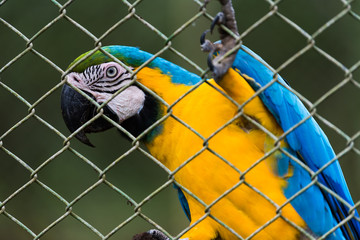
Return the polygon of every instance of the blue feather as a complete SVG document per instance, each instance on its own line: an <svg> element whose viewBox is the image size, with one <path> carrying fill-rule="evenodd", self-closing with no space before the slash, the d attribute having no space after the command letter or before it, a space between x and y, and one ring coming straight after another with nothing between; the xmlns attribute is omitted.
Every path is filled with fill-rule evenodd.
<svg viewBox="0 0 360 240"><path fill-rule="evenodd" d="M190 210L187 199L186 198L180 187L176 186L178 185L173 184L173 186L177 191L179 200L181 204L182 208L186 215L189 221L191 221L191 217Z"/></svg>
<svg viewBox="0 0 360 240"><path fill-rule="evenodd" d="M285 87L287 84L278 74L277 81L261 93L259 96L265 105L275 118L285 132L295 125L305 119L305 121L286 136L286 141L290 148L288 152L302 161L313 171L315 172L330 161L335 158L335 154L326 136L321 129L295 94ZM324 234L347 217L349 208L343 204L326 191L323 190L316 185L312 186L290 202L307 224L311 231L318 235ZM242 49L240 49L233 64L233 68L239 70L241 74L245 74L255 80L257 84L249 82L252 87L256 86L254 90L259 89L258 85L264 86L274 79L274 75L267 63L249 49L242 45ZM336 193L348 203L353 206L354 205L338 161L336 160L318 175L318 181L322 184ZM288 185L285 190L285 195L289 198L306 186L311 182L311 177L309 173L297 163L283 154L280 155L281 161L292 165L293 169L293 176L288 179ZM345 225L338 229L327 238L330 239L360 239L360 224L353 217L348 225L351 233L346 229Z"/></svg>

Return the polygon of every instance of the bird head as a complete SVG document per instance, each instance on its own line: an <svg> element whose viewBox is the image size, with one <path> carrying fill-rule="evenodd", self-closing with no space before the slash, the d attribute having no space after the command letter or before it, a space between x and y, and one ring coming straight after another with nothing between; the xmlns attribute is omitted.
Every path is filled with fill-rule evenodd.
<svg viewBox="0 0 360 240"><path fill-rule="evenodd" d="M154 56L135 47L119 46L108 46L91 54L85 53L78 57L74 62L70 64L69 69L72 69L65 77L66 82L63 87L61 95L61 106L63 118L67 127L72 133L78 130L75 137L82 142L88 145L93 146L86 135L87 133L100 132L112 128L113 124L102 116L98 117L100 111L99 106L106 103L102 109L102 114L108 117L123 127L135 137L140 134L160 118L163 114L160 101L155 97L142 89L139 85L134 82L131 70L135 70L146 61ZM159 57L153 60L148 64L141 71L149 69L143 78L151 78L152 86L156 85L157 79L164 77L171 80L175 85L181 83L190 85L200 80L199 77ZM159 131L160 126L151 131ZM161 93L157 92L154 86L153 90L161 96ZM119 61L116 61L108 55L111 55ZM85 123L86 127L82 127ZM161 85L160 80L158 85Z"/></svg>

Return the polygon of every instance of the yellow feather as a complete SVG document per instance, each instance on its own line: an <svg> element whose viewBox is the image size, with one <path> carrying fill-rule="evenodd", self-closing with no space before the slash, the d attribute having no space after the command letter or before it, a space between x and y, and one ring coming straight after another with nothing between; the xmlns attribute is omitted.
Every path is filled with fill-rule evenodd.
<svg viewBox="0 0 360 240"><path fill-rule="evenodd" d="M212 217L208 216L183 236L182 238L211 240L218 235L223 239L237 239L234 235L212 218L217 219L228 226L245 239L266 224L266 227L257 233L252 239L297 239L299 234L295 228L281 218L286 218L298 226L306 227L305 223L289 203L282 209L280 218L276 211L277 207L273 203L281 207L287 200L282 191L287 182L281 177L275 174L272 168L275 160L271 157L257 163L265 154L265 142L267 135L259 129L245 122L243 118L236 119L226 127L209 139L211 135L234 117L238 111L238 107L209 84L225 92L240 105L253 96L254 91L238 73L231 69L217 85L214 80L210 80L199 87L173 106L172 113L191 127L207 141L205 141L171 116L164 121L162 132L147 146L151 154L173 171L196 154L199 154L175 174L176 181L189 190L199 198L207 205L217 201L209 210ZM138 81L151 89L171 105L181 96L193 87L184 85L172 83L170 77L163 74L158 70L144 68L137 75ZM281 129L257 96L244 106L244 113L258 121L263 126L277 136L283 133ZM193 223L205 215L205 206L185 192L189 204ZM244 181L238 186L234 188L240 181L241 173L248 171L243 177ZM233 168L222 159L215 155L212 151L231 163L237 170ZM232 188L232 190L218 201L219 197ZM257 191L263 193L266 197L261 196ZM164 106L163 111L168 111Z"/></svg>

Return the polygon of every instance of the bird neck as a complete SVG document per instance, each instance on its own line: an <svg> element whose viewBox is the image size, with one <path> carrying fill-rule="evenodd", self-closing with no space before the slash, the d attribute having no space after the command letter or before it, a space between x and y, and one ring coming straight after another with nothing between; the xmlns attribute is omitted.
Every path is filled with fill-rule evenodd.
<svg viewBox="0 0 360 240"><path fill-rule="evenodd" d="M167 114L171 110L170 106L179 98L190 89L190 86L171 82L173 77L162 73L160 69L154 69L146 67L137 72L136 78L137 76L137 81L151 91L144 90L145 94L145 100L143 108L139 112L139 113L121 123L121 125L134 136L136 137L148 129L158 120ZM140 140L146 144L150 142L163 131L163 123L158 124L145 134L145 136Z"/></svg>

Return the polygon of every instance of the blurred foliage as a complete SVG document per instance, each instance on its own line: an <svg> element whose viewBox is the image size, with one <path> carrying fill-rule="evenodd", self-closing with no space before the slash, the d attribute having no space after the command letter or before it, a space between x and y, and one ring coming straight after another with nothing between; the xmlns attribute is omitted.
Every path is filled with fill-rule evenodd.
<svg viewBox="0 0 360 240"><path fill-rule="evenodd" d="M313 103L345 78L345 72L314 50L309 50L280 72L293 88ZM307 44L307 39L277 16L272 16L245 37L242 42L263 57L275 70ZM61 73L32 53L28 52L0 74L0 80L32 104L61 80ZM37 120L31 117L3 139L3 146L35 169L64 146L61 138ZM38 172L37 178L70 202L98 180L98 175L89 165L69 151L65 151ZM102 183L74 205L72 210L105 235L133 214L133 207L119 194ZM120 162L105 175L107 179L138 202L167 181L166 173L139 152L134 152ZM83 32L65 19L60 19L32 42L34 48L63 70L80 54L93 48L95 42ZM64 214L66 206L51 194L35 183L18 194L6 204L6 210L37 234ZM317 46L349 68L360 60L360 22L346 15L314 39ZM14 0L4 2L0 7L0 17L30 38L59 15L59 8L49 0ZM128 9L120 0L77 0L66 7L66 14L93 34L99 37L128 13ZM136 13L168 37L199 11L199 5L191 0L144 0L136 6ZM345 8L341 0L284 0L277 5L279 11L311 35ZM348 83L320 104L317 109L318 113L351 137L359 131L360 114L358 110L360 105L359 89ZM176 191L168 187L142 207L142 211L174 235L178 234L188 223L177 201ZM120 136L115 130L91 136L92 141L97 147L93 149L83 145L76 140L71 140L71 145L102 170L128 149L132 145ZM104 38L102 45L128 45L135 46L152 53L159 51L166 42L136 19L131 18ZM202 16L172 40L172 46L203 68L206 69L206 55L199 49L199 37L211 22ZM4 151L0 150L0 202L4 200L30 180L30 173ZM28 107L0 85L0 136L22 119L28 115ZM234 0L240 34L269 12L270 7L266 0ZM69 215L40 239L99 239L97 235ZM58 89L36 106L36 114L45 120L65 135L69 135L61 116L59 97L62 89ZM26 48L26 42L6 26L0 22L0 69ZM339 159L355 202L360 200L360 156L350 152ZM27 232L0 213L0 239L15 240L33 239ZM140 217L115 233L110 239L130 239L133 234L154 228ZM338 154L348 145L345 139L325 125L321 124ZM166 51L161 56L195 73L199 72L172 52ZM220 8L215 1L208 6L208 12L214 16ZM360 13L360 2L355 0L352 4L353 11ZM355 79L359 82L360 70L353 73ZM356 146L360 149L360 140L356 140ZM216 33L211 39L217 39Z"/></svg>

